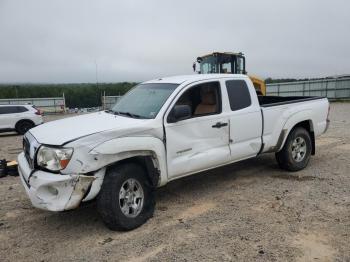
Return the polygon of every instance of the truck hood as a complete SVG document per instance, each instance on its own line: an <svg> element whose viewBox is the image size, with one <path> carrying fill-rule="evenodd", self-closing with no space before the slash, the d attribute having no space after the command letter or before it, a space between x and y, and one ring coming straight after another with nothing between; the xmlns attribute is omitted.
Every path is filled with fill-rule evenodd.
<svg viewBox="0 0 350 262"><path fill-rule="evenodd" d="M124 129L139 125L146 120L142 119L137 119L120 116L115 115L102 111L95 113L87 114L49 122L33 128L29 131L40 144L57 145L61 145L66 143L86 136L105 131L115 129Z"/></svg>

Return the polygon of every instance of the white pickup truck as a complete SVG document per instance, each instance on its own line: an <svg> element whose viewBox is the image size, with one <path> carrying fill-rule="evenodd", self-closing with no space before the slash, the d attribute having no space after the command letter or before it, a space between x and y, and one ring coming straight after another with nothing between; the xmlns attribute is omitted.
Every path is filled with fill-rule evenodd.
<svg viewBox="0 0 350 262"><path fill-rule="evenodd" d="M325 132L328 126L329 103L326 98L314 97L294 97L258 96L250 79L244 75L216 74L171 77L152 80L138 85L130 91L110 110L50 122L34 128L26 133L23 140L24 150L18 157L20 177L33 205L38 208L54 211L62 211L76 208L83 202L97 198L98 209L105 224L112 230L130 230L143 224L153 215L155 204L154 189L164 185L173 180L199 172L271 152L276 153L276 159L281 168L291 171L297 171L306 167L311 155L315 154L315 137Z"/></svg>

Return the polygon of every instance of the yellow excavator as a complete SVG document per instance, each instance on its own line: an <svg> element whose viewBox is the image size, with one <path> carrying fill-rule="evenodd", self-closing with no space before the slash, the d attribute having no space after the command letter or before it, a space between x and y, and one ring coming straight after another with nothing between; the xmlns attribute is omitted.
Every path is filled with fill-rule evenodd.
<svg viewBox="0 0 350 262"><path fill-rule="evenodd" d="M213 53L198 57L196 62L193 63L193 70L201 74L221 73L238 74L247 74L246 67L245 57L243 53L239 52L240 53L222 52L213 52ZM249 77L252 81L258 95L266 95L266 86L264 80L254 76L249 75ZM199 70L197 70L197 62L199 65Z"/></svg>

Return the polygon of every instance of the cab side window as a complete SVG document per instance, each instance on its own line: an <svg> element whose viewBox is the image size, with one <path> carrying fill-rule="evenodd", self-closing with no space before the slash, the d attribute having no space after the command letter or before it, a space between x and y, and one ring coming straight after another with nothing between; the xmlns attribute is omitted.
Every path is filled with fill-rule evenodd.
<svg viewBox="0 0 350 262"><path fill-rule="evenodd" d="M28 111L25 107L17 106L1 106L0 109L0 114L6 114L19 113Z"/></svg>
<svg viewBox="0 0 350 262"><path fill-rule="evenodd" d="M229 99L230 105L231 110L234 111L242 109L250 106L251 104L251 99L249 90L247 85L245 81L243 80L228 80L230 81L226 81L226 86Z"/></svg>
<svg viewBox="0 0 350 262"><path fill-rule="evenodd" d="M184 93L183 93L176 103L176 105L188 105L191 109L192 117L199 117L208 115L217 114L221 113L221 101L220 82L209 82L207 83L200 84L192 87Z"/></svg>

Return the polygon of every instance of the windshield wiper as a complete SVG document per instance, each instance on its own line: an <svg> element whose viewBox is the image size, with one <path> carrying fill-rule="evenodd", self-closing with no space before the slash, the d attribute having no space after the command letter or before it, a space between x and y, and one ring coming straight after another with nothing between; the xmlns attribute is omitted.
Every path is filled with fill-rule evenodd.
<svg viewBox="0 0 350 262"><path fill-rule="evenodd" d="M114 114L120 115L124 115L134 118L146 118L146 117L136 114L135 114L128 112L114 111L113 110Z"/></svg>

